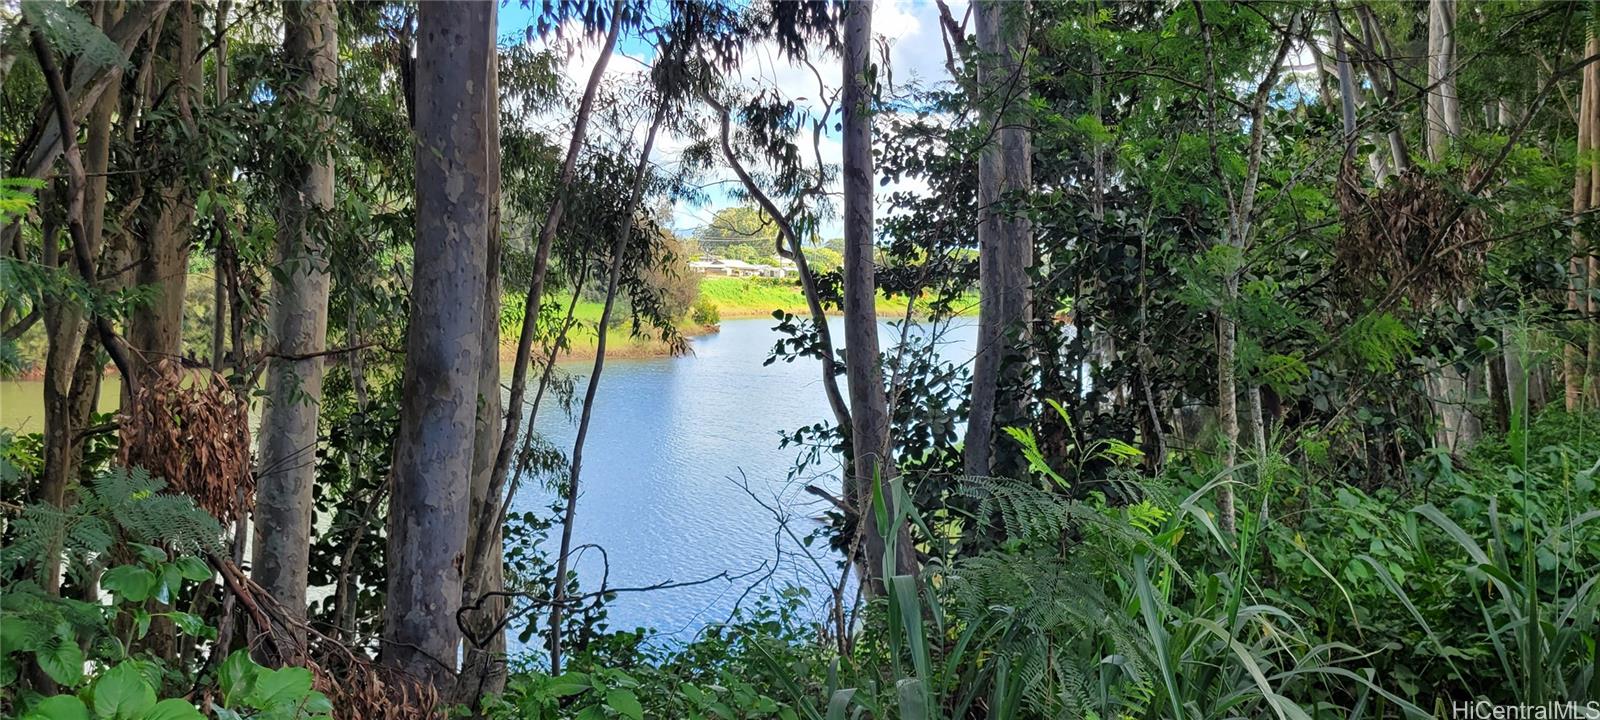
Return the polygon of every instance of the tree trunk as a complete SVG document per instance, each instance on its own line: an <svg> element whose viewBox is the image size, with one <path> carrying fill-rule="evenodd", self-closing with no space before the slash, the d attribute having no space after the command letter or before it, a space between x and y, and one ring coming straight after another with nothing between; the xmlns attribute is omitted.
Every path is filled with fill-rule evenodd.
<svg viewBox="0 0 1600 720"><path fill-rule="evenodd" d="M876 482L888 503L894 500L888 485L895 474L886 391L883 385L877 320L874 252L874 210L873 159L871 154L873 101L870 57L873 3L864 0L846 5L844 27L842 113L844 235L843 288L847 387L852 425L853 478L846 489L846 498L857 511L865 558L864 580L870 588L881 588L885 567L885 544L872 505L872 483ZM893 574L915 574L916 559L907 528L899 527Z"/></svg>
<svg viewBox="0 0 1600 720"><path fill-rule="evenodd" d="M387 546L388 577L382 652L385 662L449 694L462 637L455 618L460 605L484 319L490 182L488 142L493 122L484 75L488 57L494 50L494 3L424 3L418 6L415 153L417 198L412 291L401 407L401 425L396 444Z"/></svg>
<svg viewBox="0 0 1600 720"><path fill-rule="evenodd" d="M1455 0L1429 0L1427 77L1428 83L1425 119L1427 150L1431 161L1440 162L1447 158L1451 144L1460 134L1459 102L1456 93ZM1469 407L1474 394L1467 374L1452 363L1438 368L1429 381L1435 413L1442 421L1437 440L1440 444L1451 449L1465 449L1476 442L1480 423Z"/></svg>
<svg viewBox="0 0 1600 720"><path fill-rule="evenodd" d="M45 424L44 443L45 466L39 494L42 501L57 507L67 506L67 491L81 464L82 428L86 426L98 395L98 368L82 368L97 356L87 336L91 318L103 343L125 372L128 360L106 317L94 317L84 307L46 297L43 310L47 340L47 350L44 395ZM43 265L70 264L85 283L95 287L104 226L105 174L108 167L112 119L117 100L115 94L96 96L90 115L87 153L78 148L67 87L41 31L33 28L30 38L48 87L54 125L60 136L71 139L61 149L68 168L68 194L65 217L71 249L70 260L59 255L58 226L47 222L43 233ZM50 594L60 593L59 557L53 550L41 565L41 586ZM102 27L114 12L103 8ZM85 369L92 373L88 380L80 376Z"/></svg>
<svg viewBox="0 0 1600 720"><path fill-rule="evenodd" d="M330 283L326 227L334 202L334 170L330 146L315 144L290 161L278 212L270 347L276 354L268 360L265 404L261 423L252 576L293 617L305 615L319 411L322 388ZM285 26L284 47L290 78L281 97L306 113L318 139L326 137L332 125L332 97L337 78L337 14L332 0L284 4Z"/></svg>
<svg viewBox="0 0 1600 720"><path fill-rule="evenodd" d="M1426 139L1430 159L1436 162L1441 161L1448 152L1450 141L1460 136L1460 118L1455 76L1456 47L1455 42L1456 0L1428 0L1428 43L1427 72Z"/></svg>
<svg viewBox="0 0 1600 720"><path fill-rule="evenodd" d="M1236 194L1222 171L1216 136L1217 109L1214 97L1206 99L1209 129L1208 141L1217 181L1223 189L1228 203L1228 216L1219 246L1232 248L1234 257L1242 259L1252 233L1256 197L1259 187L1265 137L1265 120L1270 92L1282 72L1286 56L1295 38L1292 25L1280 37L1279 45L1264 77L1254 90L1249 115L1249 140L1244 181ZM1216 308L1218 421L1222 432L1224 470L1231 470L1237 462L1239 435L1237 383L1237 325L1231 314L1238 299L1239 268L1230 266L1223 272L1223 302ZM1194 7L1204 43L1209 95L1214 96L1219 92L1211 30L1204 16L1205 4L1196 0ZM1232 483L1223 483L1218 489L1219 526L1230 536L1237 525ZM1252 407L1259 402L1259 387L1249 388Z"/></svg>
<svg viewBox="0 0 1600 720"><path fill-rule="evenodd" d="M1361 29L1364 43L1373 54L1382 52L1383 58L1369 57L1364 63L1376 95L1385 110L1392 111L1395 104L1396 86L1400 83L1395 67L1397 61L1389 42L1369 5L1362 3L1355 7ZM1410 160L1404 134L1398 123L1394 123L1387 136L1392 165L1395 172L1402 172L1410 166Z"/></svg>
<svg viewBox="0 0 1600 720"><path fill-rule="evenodd" d="M535 251L532 281L524 305L524 314L514 361L503 430L491 477L490 495L498 498L508 479L512 453L523 426L523 415L526 399L528 370L531 364L533 343L537 330L551 249L564 215L566 196L571 187L578 155L582 150L599 85L621 34L624 5L623 0L616 0L612 8L611 25L600 55L591 71L574 120L574 127L565 156L559 181L552 195L551 204L543 221ZM480 528L476 545L487 548L487 542L481 542L485 530ZM481 563L475 555L474 564Z"/></svg>
<svg viewBox="0 0 1600 720"><path fill-rule="evenodd" d="M979 325L963 464L969 475L988 475L996 471L1016 469L995 463L997 425L1024 420L1028 402L1020 376L1027 363L1008 357L1010 348L1025 346L1031 317L1028 272L1032 259L1032 230L1028 217L1003 205L1031 188L1031 136L1021 117L1028 86L1023 55L1026 51L1028 4L980 0L976 8L976 31L979 54L979 87L990 88L1000 106L984 109L993 137L979 152L978 230L980 289Z"/></svg>
<svg viewBox="0 0 1600 720"><path fill-rule="evenodd" d="M583 453L599 382L603 369L612 313L630 238L634 229L634 215L641 200L649 168L649 161L657 134L667 110L666 101L663 97L655 111L641 151L628 201L619 219L611 254L611 265L604 305L600 319L593 368L586 387L564 495L565 503L549 623L551 670L552 676L561 674L562 650L562 622L564 606L568 601L566 593L573 530L580 485Z"/></svg>
<svg viewBox="0 0 1600 720"><path fill-rule="evenodd" d="M213 213L217 238L213 267L213 308L210 365L213 372L221 372L226 350L229 311L231 307L227 288L225 266L225 248L230 242L229 234L224 213L219 207ZM226 104L229 92L227 20L231 7L231 0L218 0L215 21L216 52L215 65L215 105L220 107Z"/></svg>
<svg viewBox="0 0 1600 720"><path fill-rule="evenodd" d="M1237 464L1239 431L1236 377L1236 325L1224 309L1218 312L1216 322L1217 327L1218 423L1222 434L1223 450L1223 467L1226 472ZM1232 484L1225 483L1218 488L1218 506L1219 524L1222 530L1229 535L1233 533L1236 523L1236 510ZM1225 281L1229 288L1229 297L1237 295L1237 278L1231 274Z"/></svg>
<svg viewBox="0 0 1600 720"><path fill-rule="evenodd" d="M139 351L135 355L135 372L142 372L147 365L161 359L180 356L182 347L183 314L187 283L187 269L194 212L195 187L189 177L177 176L156 187L144 228L144 238L134 270L134 284L153 288L153 295L149 305L131 315L128 324L128 342ZM167 44L167 61L175 70L171 92L180 117L189 118L192 99L199 89L198 26L191 3L185 2L179 17L177 42ZM145 162L153 166L169 163L171 149L147 137Z"/></svg>
<svg viewBox="0 0 1600 720"><path fill-rule="evenodd" d="M500 354L501 282L500 184L501 164L499 121L500 111L497 51L489 54L485 68L491 124L488 129L487 259L484 292L482 346L477 389L477 408L469 505L474 531L469 533L466 550L468 561L463 588L462 606L473 605L485 593L503 590L503 555L499 496L491 493L495 461L502 438L502 411ZM506 684L506 635L504 629L490 633L505 618L506 599L497 597L483 601L484 611L467 616L477 635L489 635L487 643L480 645L469 640L463 647L463 671L457 690L457 702L476 709L484 696L501 694Z"/></svg>
<svg viewBox="0 0 1600 720"><path fill-rule="evenodd" d="M1585 286L1588 297L1585 324L1588 328L1586 362L1586 376L1588 404L1590 408L1600 407L1600 250L1596 249L1596 238L1591 237L1580 252L1587 254L1587 281ZM1592 63L1585 68L1583 85L1587 90L1588 104L1584 116L1588 129L1587 159L1589 196L1585 210L1592 211L1600 207L1600 64ZM1586 56L1600 55L1600 32L1591 26L1585 52Z"/></svg>
<svg viewBox="0 0 1600 720"><path fill-rule="evenodd" d="M1593 120L1594 96L1597 88L1591 81L1587 67L1583 73L1578 109L1576 148L1575 152L1576 164L1572 196L1572 210L1575 215L1588 209L1591 192L1592 176L1587 165L1583 160L1591 145L1596 124ZM1576 337L1563 343L1562 368L1565 407L1568 412L1576 412L1582 407L1585 354ZM1587 243L1583 233L1575 226L1572 238L1572 255L1569 261L1568 274L1567 309L1575 316L1582 316L1587 308L1587 301L1584 295L1586 268L1585 254Z"/></svg>

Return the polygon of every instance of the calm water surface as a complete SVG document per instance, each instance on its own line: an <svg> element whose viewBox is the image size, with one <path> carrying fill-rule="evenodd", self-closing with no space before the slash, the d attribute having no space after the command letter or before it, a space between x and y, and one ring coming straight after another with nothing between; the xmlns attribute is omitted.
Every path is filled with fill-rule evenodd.
<svg viewBox="0 0 1600 720"><path fill-rule="evenodd" d="M814 599L824 597L829 582L837 579L836 557L818 556L831 578L823 576L782 531L778 519L745 491L743 483L769 506L780 506L791 514L790 527L801 538L817 527L823 504L802 490L807 482L838 491L837 464L809 471L805 479L789 479L800 449L780 447L780 433L831 418L820 382L820 363L809 359L763 365L777 337L769 319L723 321L720 333L694 339L691 357L608 361L599 388L585 451L574 544L595 543L609 555L611 587L634 587L702 579L725 571L733 575L759 570L758 576L675 589L618 595L608 617L613 628L653 627L665 642L685 638L705 624L726 619L741 595L784 555L764 589L794 586L812 590ZM962 362L972 357L976 321L962 319L941 331L940 356ZM569 452L577 424L548 401L536 420L536 429ZM585 590L597 587L605 564L592 552L577 564ZM542 511L554 497L547 489L533 488L518 499L518 510ZM585 361L564 366L580 377L579 394L592 365ZM900 336L896 327L883 323L881 342L886 349ZM842 322L833 319L834 338L843 338Z"/></svg>
<svg viewBox="0 0 1600 720"><path fill-rule="evenodd" d="M788 477L801 449L780 447L780 433L830 419L817 360L763 364L778 337L769 318L724 321L720 332L693 339L691 356L608 361L598 393L585 453L574 543L601 545L609 558L609 587L618 588L697 580L724 573L749 577L644 593L623 593L612 603L609 621L613 628L654 627L662 644L683 640L707 623L725 620L745 591L806 587L818 601L837 577L836 557L818 555L825 576L781 530L777 517L743 489L790 515L790 528L801 538L817 528L823 505L802 489L809 482L836 492L839 482L836 464L810 470L804 478ZM42 384L35 382L0 382L0 427L36 432L42 425ZM565 453L571 451L577 423L550 399L538 414L535 428ZM964 318L941 330L940 355L955 362L972 358L976 321ZM514 509L546 514L554 492L535 483L524 488ZM585 591L598 589L605 566L598 552L589 551L576 564ZM592 361L573 361L562 366L577 379L576 391L581 397ZM899 339L899 329L884 322L880 339L886 351ZM109 379L103 409L114 407L117 389ZM836 342L844 336L841 320L831 321ZM553 553L560 534L556 529L544 549Z"/></svg>

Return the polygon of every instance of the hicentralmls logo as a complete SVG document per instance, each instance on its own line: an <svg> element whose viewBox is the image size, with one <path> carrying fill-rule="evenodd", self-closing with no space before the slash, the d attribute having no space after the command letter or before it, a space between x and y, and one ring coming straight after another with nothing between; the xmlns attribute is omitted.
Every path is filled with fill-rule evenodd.
<svg viewBox="0 0 1600 720"><path fill-rule="evenodd" d="M1589 720L1600 719L1600 701L1576 702L1555 702L1533 705L1498 704L1485 700L1481 701L1456 701L1451 703L1451 717L1456 720Z"/></svg>

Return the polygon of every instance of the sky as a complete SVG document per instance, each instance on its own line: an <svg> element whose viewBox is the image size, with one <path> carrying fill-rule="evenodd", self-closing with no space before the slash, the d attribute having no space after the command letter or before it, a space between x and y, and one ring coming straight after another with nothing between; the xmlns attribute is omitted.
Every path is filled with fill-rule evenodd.
<svg viewBox="0 0 1600 720"><path fill-rule="evenodd" d="M873 31L888 48L893 81L898 88L914 81L926 86L948 80L940 34L937 5L931 0L880 0L874 6ZM747 49L737 78L748 86L772 87L801 106L819 107L817 77L810 68L785 62L770 42ZM708 201L698 206L679 201L672 209L671 228L680 234L690 234L708 223L718 210L739 204L731 191L737 182L730 170L721 169L719 174L704 179ZM607 66L606 80L621 80L644 69L652 53L648 41L635 36L619 39L618 54ZM604 37L592 37L575 42L562 70L571 87L581 88L587 80ZM503 1L498 15L501 38L523 38L531 24L535 12L523 6L523 0ZM659 165L671 168L689 141L678 136L658 138L654 161ZM837 88L842 74L839 57L833 55L812 62L829 88ZM538 119L536 123L557 133L570 132L572 108L563 108L553 116ZM837 133L830 131L819 147L825 164L838 165L842 153ZM843 236L840 219L823 217L819 233L824 238ZM880 199L895 191L921 189L920 181L911 180L879 187ZM958 19L966 13L966 0L957 0L947 3ZM565 145L565 137L553 141ZM643 136L642 124L635 135Z"/></svg>

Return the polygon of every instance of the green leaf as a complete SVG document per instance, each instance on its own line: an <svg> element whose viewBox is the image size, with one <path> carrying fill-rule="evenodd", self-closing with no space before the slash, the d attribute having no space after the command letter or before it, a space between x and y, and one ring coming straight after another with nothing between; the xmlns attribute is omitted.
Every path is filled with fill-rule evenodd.
<svg viewBox="0 0 1600 720"><path fill-rule="evenodd" d="M198 616L187 612L175 611L167 614L177 628L187 635L203 635L206 628L205 621Z"/></svg>
<svg viewBox="0 0 1600 720"><path fill-rule="evenodd" d="M235 699L247 696L252 692L256 679L262 668L250 658L247 650L241 649L233 653L224 661L219 670L219 680L224 698L224 703L230 706L235 705Z"/></svg>
<svg viewBox="0 0 1600 720"><path fill-rule="evenodd" d="M179 558L173 563L183 578L193 581L200 582L211 579L213 575L211 568L204 560L194 556L184 556Z"/></svg>
<svg viewBox="0 0 1600 720"><path fill-rule="evenodd" d="M333 706L330 699L322 693L317 691L312 691L306 697L305 701L302 706L302 710L307 713L319 714L327 714L332 712Z"/></svg>
<svg viewBox="0 0 1600 720"><path fill-rule="evenodd" d="M250 697L249 704L259 709L265 710L288 704L297 704L310 692L313 680L311 670L301 667L285 667L277 670L262 672L257 679L255 689Z"/></svg>
<svg viewBox="0 0 1600 720"><path fill-rule="evenodd" d="M41 642L51 637L41 623L17 617L9 613L4 623L0 623L0 654L7 654L22 651L34 651L42 647Z"/></svg>
<svg viewBox="0 0 1600 720"><path fill-rule="evenodd" d="M175 565L164 565L161 570L155 594L157 600L163 603L170 603L180 590L183 580L181 573Z"/></svg>
<svg viewBox="0 0 1600 720"><path fill-rule="evenodd" d="M156 704L155 691L130 661L115 666L99 678L93 689L93 701L95 713L98 717L114 720L138 720Z"/></svg>
<svg viewBox="0 0 1600 720"><path fill-rule="evenodd" d="M142 720L204 720L204 715L197 710L192 704L180 698L170 698L159 702L148 712L143 716Z"/></svg>
<svg viewBox="0 0 1600 720"><path fill-rule="evenodd" d="M85 659L81 648L71 634L54 638L46 648L36 653L36 659L41 669L54 681L65 686L75 686L83 679Z"/></svg>
<svg viewBox="0 0 1600 720"><path fill-rule="evenodd" d="M643 709L634 692L627 689L614 689L607 692L606 697L606 705L632 720L643 720Z"/></svg>
<svg viewBox="0 0 1600 720"><path fill-rule="evenodd" d="M146 544L140 543L128 543L137 552L142 562L152 565L159 565L165 563L167 559L167 552L161 548Z"/></svg>
<svg viewBox="0 0 1600 720"><path fill-rule="evenodd" d="M43 700L36 704L28 714L24 716L24 720L89 720L88 711L82 700L72 695L57 695Z"/></svg>
<svg viewBox="0 0 1600 720"><path fill-rule="evenodd" d="M581 672L570 671L550 680L546 688L547 692L553 697L565 697L582 693L591 688L591 682L589 676Z"/></svg>
<svg viewBox="0 0 1600 720"><path fill-rule="evenodd" d="M131 602L143 602L149 598L157 583L156 575L143 568L129 565L124 565L109 569L102 574L100 581L101 587L114 594L124 601Z"/></svg>

